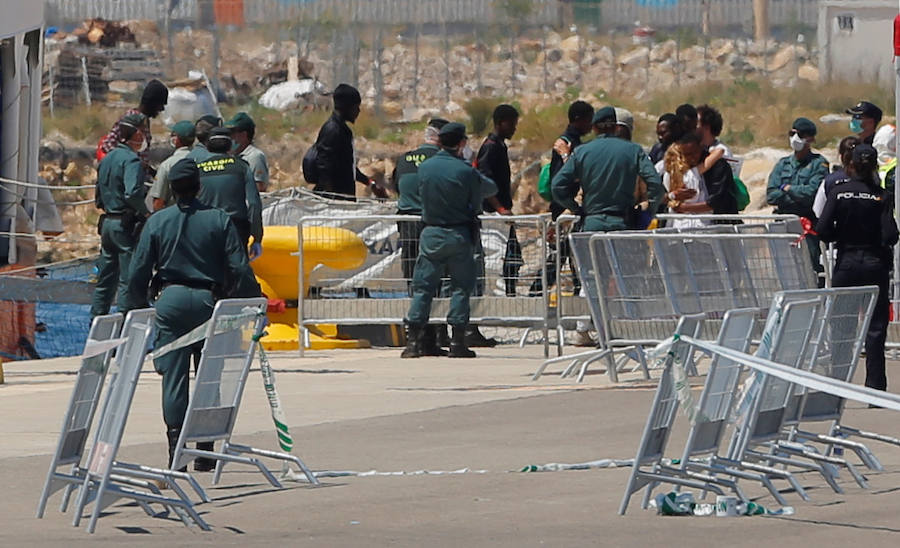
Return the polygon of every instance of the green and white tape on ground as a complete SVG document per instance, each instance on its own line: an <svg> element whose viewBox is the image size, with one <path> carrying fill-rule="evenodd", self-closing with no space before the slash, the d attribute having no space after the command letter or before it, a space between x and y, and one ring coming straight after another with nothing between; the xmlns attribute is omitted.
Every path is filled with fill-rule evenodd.
<svg viewBox="0 0 900 548"><path fill-rule="evenodd" d="M263 332L259 336L254 338L257 342L259 352L260 368L262 376L264 389L270 406L272 418L275 426L279 445L283 451L290 453L293 448L293 439L289 431L286 415L282 406L275 384L274 373L266 353L262 345L258 340L267 333Z"/></svg>

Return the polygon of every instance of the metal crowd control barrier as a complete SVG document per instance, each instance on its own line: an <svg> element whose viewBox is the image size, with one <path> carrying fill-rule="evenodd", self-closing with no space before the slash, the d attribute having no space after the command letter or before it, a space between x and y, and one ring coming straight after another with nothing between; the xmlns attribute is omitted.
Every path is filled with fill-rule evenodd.
<svg viewBox="0 0 900 548"><path fill-rule="evenodd" d="M836 493L843 492L835 481L836 474L829 463L806 463L757 451L755 448L781 439L784 421L787 415L794 388L792 383L772 376L755 374L750 379L745 419L735 430L729 451L729 458L743 468L757 470L758 462L766 462L772 467L775 463L797 467L818 472ZM796 368L802 368L820 307L824 305L824 299L819 297L808 300L789 302L784 307L784 314L777 320L781 327L773 338L769 360ZM807 495L791 472L780 470L801 496L807 501Z"/></svg>
<svg viewBox="0 0 900 548"><path fill-rule="evenodd" d="M57 447L51 462L39 502L36 517L42 519L48 498L59 489L66 488L62 508L65 507L73 486L82 482L84 475L81 463L85 447L106 376L113 349L98 354L84 357L77 375L69 405L64 417ZM104 342L115 338L119 333L122 321L122 314L105 315L93 318L85 348L86 352L91 344ZM71 465L71 469L68 473L58 471L59 467Z"/></svg>
<svg viewBox="0 0 900 548"><path fill-rule="evenodd" d="M418 216L361 215L330 217L310 216L301 218L298 224L299 252L298 293L298 319L301 355L307 345L307 331L317 324L401 324L409 309L412 266L418 247ZM471 324L542 329L545 355L549 352L547 332L549 326L547 278L547 232L549 215L521 215L517 216L480 216L480 250L484 259L484 271L480 269L476 289L471 298ZM432 302L431 323L443 323L449 309L449 300L443 292Z"/></svg>
<svg viewBox="0 0 900 548"><path fill-rule="evenodd" d="M842 381L851 382L863 347L878 291L876 286L784 292L782 297L787 301L808 298L816 294L826 299L820 316L815 323L817 331L810 349L810 357L804 366L807 370ZM845 399L795 385L795 391L783 426L788 429L786 440L778 442L777 448L789 453L815 459L821 456L816 452L811 452L805 443L816 442L824 444L828 447L840 446L854 451L865 466L877 471L884 470L880 462L866 445L833 435L840 430ZM801 430L802 423L831 422L826 434L814 433Z"/></svg>
<svg viewBox="0 0 900 548"><path fill-rule="evenodd" d="M116 364L118 370L107 394L96 437L88 458L88 466L78 494L73 525L78 526L85 508L90 502L94 503L87 531L93 533L101 511L116 500L122 498L134 500L148 512L147 504L159 504L166 508L172 508L186 526L195 523L204 530L209 530L208 526L196 512L184 492L176 489L176 493L180 498L171 498L113 483L113 476L117 469L116 457L124 431L137 382L144 360L152 327L150 320L153 316L151 309L149 313L143 312L143 321L135 321L134 312L130 313L122 333L126 340L117 357Z"/></svg>
<svg viewBox="0 0 900 548"><path fill-rule="evenodd" d="M186 413L181 433L173 458L172 468L176 470L197 456L218 460L213 482L218 484L225 461L255 466L275 488L280 488L281 484L258 457L262 457L296 463L313 485L319 482L299 457L289 454L259 449L230 442L249 371L258 343L257 339L264 328L267 303L265 298L220 300L216 305L209 323L192 393ZM212 442L223 441L221 452L187 448L188 442Z"/></svg>
<svg viewBox="0 0 900 548"><path fill-rule="evenodd" d="M570 234L575 233L574 228L580 217L572 215L561 215L556 219L550 240L548 264L548 269L552 267L552 274L548 274L549 284L552 289L550 316L556 319L557 341L557 354L562 357L564 341L564 331L576 329L578 323L586 323L592 320L586 299L579 296L579 290L587 277L581 269L590 269L589 258L584 266L578 266L577 259L578 253L570 248ZM656 217L662 221L672 221L681 219L698 220L702 222L729 223L741 224L718 224L699 228L686 227L682 229L662 228L655 231L684 232L692 232L713 227L735 232L756 231L767 233L771 230L780 230L783 224L785 232L803 233L796 215L764 214L718 215L697 215L661 214ZM585 250L581 255L588 258L590 253Z"/></svg>
<svg viewBox="0 0 900 548"><path fill-rule="evenodd" d="M619 366L612 355L625 350L636 356L643 369L644 363L641 348L656 344L671 333L678 318L684 314L705 313L713 320L720 320L726 311L733 308L765 307L777 291L815 287L815 278L805 246L794 234L765 233L767 226L741 225L722 225L703 230L682 233L668 230L655 231L597 233L589 235L589 257L584 257L586 235L570 234L570 247L584 276L595 278L595 284L581 282L591 306L600 341L598 350L548 360L536 371L535 380L549 363L572 361L562 375L567 375L580 366L578 378L581 382L590 362L605 358L608 362L607 372L615 383ZM589 259L593 272L583 268Z"/></svg>
<svg viewBox="0 0 900 548"><path fill-rule="evenodd" d="M726 458L719 454L728 419L736 403L738 383L743 367L732 360L721 358L715 355L695 414L697 418L689 433L681 465L683 471L699 472L758 482L768 490L779 504L784 505L786 501L771 483L771 479L786 479L804 500L809 500L804 489L790 472L761 464L742 460L747 446L736 447L734 436ZM793 358L798 365L803 359L810 329L813 325L821 301L816 299L786 303L778 294L773 300L763 334L763 341L756 355ZM755 433L763 441L769 440L771 422L778 422L778 431L781 424L776 403L759 419L747 419L748 423L762 425ZM773 389L762 393L767 400L781 396L784 403L791 393ZM741 344L749 346L749 331L743 341L736 336L728 347L736 349ZM749 416L760 413L760 407L755 407L757 399L751 399ZM741 439L749 445L750 436ZM748 426L754 431L757 426Z"/></svg>

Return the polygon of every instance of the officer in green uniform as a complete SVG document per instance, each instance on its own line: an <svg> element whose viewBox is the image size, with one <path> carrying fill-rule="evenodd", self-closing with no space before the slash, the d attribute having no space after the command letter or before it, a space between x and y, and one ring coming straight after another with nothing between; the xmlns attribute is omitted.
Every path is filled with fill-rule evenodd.
<svg viewBox="0 0 900 548"><path fill-rule="evenodd" d="M466 137L464 124L448 123L439 132L440 151L418 167L419 191L422 202L422 219L425 226L421 234L419 252L413 277L413 299L407 315L409 330L408 344L401 357L417 357L421 355L421 337L424 327L428 322L433 298L440 284L441 275L445 270L449 273L451 293L450 308L447 321L452 327L449 357L468 358L475 357L475 353L468 348L465 341L465 332L470 316L469 297L475 284L474 240L478 238L477 219L485 193L482 180L477 171L460 158L460 145Z"/></svg>
<svg viewBox="0 0 900 548"><path fill-rule="evenodd" d="M795 120L789 133L789 143L794 153L782 158L777 162L768 179L766 196L768 205L775 206L775 214L792 214L807 218L815 224L816 218L813 208L816 192L829 171L829 162L819 154L812 152L811 147L817 133L817 128L811 120L802 117ZM812 264L819 278L819 286L824 287L824 270L820 261L819 239L816 235L806 234L807 242Z"/></svg>
<svg viewBox="0 0 900 548"><path fill-rule="evenodd" d="M156 349L172 342L199 326L211 317L217 296L225 290L226 279L232 280L224 297L258 297L260 289L248 264L245 250L227 213L198 201L195 197L200 189L199 171L192 159L182 159L171 168L169 176L177 203L151 216L140 238L132 263L132 273L128 286L128 298L138 308L148 306L148 293L152 277L161 291L156 301ZM189 369L192 355L196 366L202 347L202 342L175 350L156 359L153 367L162 377L162 397L163 415L167 430L170 464L185 416L189 395ZM215 461L197 459L194 468L205 472L214 468ZM198 449L212 450L212 444L198 444Z"/></svg>
<svg viewBox="0 0 900 548"><path fill-rule="evenodd" d="M438 132L449 121L439 118L432 118L425 129L425 142L419 147L403 154L397 160L392 179L396 183L398 194L398 215L421 216L422 206L418 186L418 168L425 161L440 151ZM412 292L412 281L415 265L419 251L419 237L424 226L421 221L404 221L397 222L401 255L401 266L404 277L408 280L410 295ZM422 344L422 355L431 356L444 356L448 353L439 346L438 326L429 323L424 329ZM441 338L447 339L446 326L439 326L443 333Z"/></svg>
<svg viewBox="0 0 900 548"><path fill-rule="evenodd" d="M259 192L265 192L269 183L269 170L265 153L253 144L255 133L255 123L246 112L239 112L225 124L226 128L230 129L233 142L232 152L244 160L249 165Z"/></svg>
<svg viewBox="0 0 900 548"><path fill-rule="evenodd" d="M141 127L147 122L143 114L129 114L119 122L121 141L104 158L99 165L95 202L104 212L100 218L101 253L98 262L98 275L91 308L91 317L108 314L118 285L118 309L125 313L130 307L125 295L130 263L140 228L149 213L145 203L144 169L137 153L146 149L146 142Z"/></svg>
<svg viewBox="0 0 900 548"><path fill-rule="evenodd" d="M196 142L192 150L188 153L187 157L192 159L197 163L204 161L212 155L206 146L214 128L222 127L222 120L216 116L210 115L205 115L197 120L195 124L195 132Z"/></svg>
<svg viewBox="0 0 900 548"><path fill-rule="evenodd" d="M655 211L665 193L659 176L648 156L639 145L616 137L616 115L614 107L604 107L595 113L593 122L599 136L592 141L577 148L551 181L551 188L554 201L575 213L584 216L584 231L612 231L629 229L626 220L635 203L635 188L639 176L646 182L651 211ZM583 193L583 205L579 205L575 199L580 186Z"/></svg>
<svg viewBox="0 0 900 548"><path fill-rule="evenodd" d="M197 163L200 172L201 190L198 198L203 203L222 209L228 213L237 228L239 236L245 248L251 235L254 239L250 259L260 256L263 231L261 215L262 206L260 197L250 169L246 162L228 154L232 144L229 130L225 128L213 128L207 144L210 157Z"/></svg>
<svg viewBox="0 0 900 548"><path fill-rule="evenodd" d="M171 127L171 133L170 142L175 149L172 155L161 163L158 167L156 177L149 193L152 200L153 211L157 211L174 203L174 198L169 187L169 172L172 166L189 154L195 139L195 125L189 121L179 121Z"/></svg>

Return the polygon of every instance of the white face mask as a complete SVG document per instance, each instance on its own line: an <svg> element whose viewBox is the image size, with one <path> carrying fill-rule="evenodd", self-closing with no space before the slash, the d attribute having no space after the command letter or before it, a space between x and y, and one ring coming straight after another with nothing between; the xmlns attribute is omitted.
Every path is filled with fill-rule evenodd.
<svg viewBox="0 0 900 548"><path fill-rule="evenodd" d="M789 143L790 141L790 147L796 152L802 151L807 145L807 141L796 134L795 134L790 137Z"/></svg>
<svg viewBox="0 0 900 548"><path fill-rule="evenodd" d="M146 139L142 139L141 145L140 146L138 150L138 152L143 152L147 150L148 148L148 143Z"/></svg>

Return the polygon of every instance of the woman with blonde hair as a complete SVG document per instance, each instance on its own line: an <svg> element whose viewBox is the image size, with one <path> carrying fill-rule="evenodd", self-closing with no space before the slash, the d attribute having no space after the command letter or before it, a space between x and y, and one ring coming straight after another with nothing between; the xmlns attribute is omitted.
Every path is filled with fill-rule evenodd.
<svg viewBox="0 0 900 548"><path fill-rule="evenodd" d="M669 209L672 213L687 214L709 213L713 211L707 203L708 194L698 167L701 162L702 150L699 137L695 134L689 132L667 150L663 160L664 164L663 184L667 189L669 201ZM679 228L702 226L704 222L685 219L680 219L673 222L671 226ZM686 194L684 190L691 191L688 198L678 199Z"/></svg>

